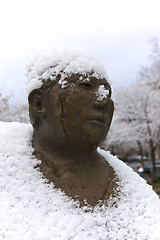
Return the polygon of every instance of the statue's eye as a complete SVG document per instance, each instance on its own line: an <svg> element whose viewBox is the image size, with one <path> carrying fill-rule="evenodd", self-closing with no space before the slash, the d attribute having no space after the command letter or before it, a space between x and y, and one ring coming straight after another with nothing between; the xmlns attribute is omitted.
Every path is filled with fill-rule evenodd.
<svg viewBox="0 0 160 240"><path fill-rule="evenodd" d="M92 89L92 85L90 83L86 82L83 82L79 84L79 86L84 88L87 89Z"/></svg>

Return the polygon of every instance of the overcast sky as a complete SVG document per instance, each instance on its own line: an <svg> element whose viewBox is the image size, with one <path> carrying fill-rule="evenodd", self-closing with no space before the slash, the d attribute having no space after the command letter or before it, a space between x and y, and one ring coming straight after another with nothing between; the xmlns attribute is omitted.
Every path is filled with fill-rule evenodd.
<svg viewBox="0 0 160 240"><path fill-rule="evenodd" d="M50 49L54 49L64 47L74 47L83 48L103 62L106 67L109 76L113 84L113 90L119 87L133 83L136 79L140 67L147 64L151 47L149 43L150 39L156 37L160 38L160 1L158 0L70 0L0 0L0 89L5 92L13 96L20 101L24 102L25 88L25 65L37 54Z"/></svg>

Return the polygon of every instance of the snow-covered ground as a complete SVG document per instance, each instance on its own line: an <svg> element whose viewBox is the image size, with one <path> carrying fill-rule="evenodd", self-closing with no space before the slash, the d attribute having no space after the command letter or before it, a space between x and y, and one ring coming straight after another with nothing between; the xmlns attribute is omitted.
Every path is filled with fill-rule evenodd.
<svg viewBox="0 0 160 240"><path fill-rule="evenodd" d="M116 206L111 203L115 199L110 198L108 206L97 206L93 209L88 207L80 208L78 202L75 202L59 190L55 188L53 184L49 184L35 166L40 162L32 156L33 149L31 146L31 141L33 129L31 125L16 123L6 123L0 122L0 239L11 240L86 240L156 240L160 239L160 201L158 197L151 187L130 168L122 162L108 153L99 149L98 150L106 159L114 169L119 179L117 191L117 202Z"/></svg>

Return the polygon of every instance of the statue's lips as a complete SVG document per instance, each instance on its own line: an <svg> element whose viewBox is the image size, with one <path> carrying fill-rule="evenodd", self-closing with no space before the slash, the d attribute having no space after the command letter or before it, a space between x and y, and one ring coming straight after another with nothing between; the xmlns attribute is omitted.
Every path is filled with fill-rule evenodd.
<svg viewBox="0 0 160 240"><path fill-rule="evenodd" d="M106 126L107 122L107 118L103 116L91 116L93 117L89 118L89 121L93 123L99 124L103 124L104 125L105 124Z"/></svg>

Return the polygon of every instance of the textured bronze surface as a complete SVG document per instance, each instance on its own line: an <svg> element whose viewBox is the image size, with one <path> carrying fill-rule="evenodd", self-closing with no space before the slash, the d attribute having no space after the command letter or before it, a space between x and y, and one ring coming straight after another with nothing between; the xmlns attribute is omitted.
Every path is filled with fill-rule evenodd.
<svg viewBox="0 0 160 240"><path fill-rule="evenodd" d="M106 137L109 130L114 109L114 105L110 95L101 101L98 101L95 93L98 89L100 85L104 85L111 93L111 87L105 79L97 79L91 76L89 81L85 81L85 77L82 81L79 81L79 75L73 75L67 79L68 82L67 87L63 88L55 81L45 81L42 87L31 92L29 96L29 107L30 119L34 129L33 140L34 153L36 157L42 161L40 168L46 178L53 182L57 188L59 188L74 199L78 199L82 203L85 198L93 207L100 200L107 200L112 193L115 186L114 177L114 172L107 162L97 151L97 147Z"/></svg>

